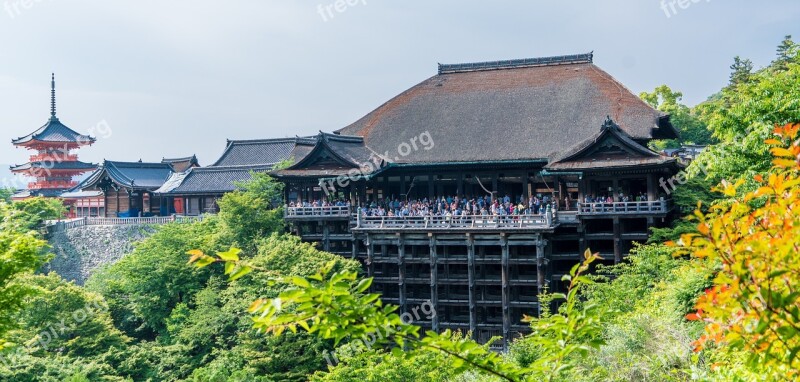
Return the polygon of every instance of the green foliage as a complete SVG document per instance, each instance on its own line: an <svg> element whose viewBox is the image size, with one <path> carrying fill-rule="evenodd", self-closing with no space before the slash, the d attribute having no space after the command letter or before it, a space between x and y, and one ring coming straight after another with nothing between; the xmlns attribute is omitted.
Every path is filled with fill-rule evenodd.
<svg viewBox="0 0 800 382"><path fill-rule="evenodd" d="M250 181L237 184L240 189L226 194L218 202L220 209L219 217L221 222L221 229L226 241L250 251L254 249L254 244L259 237L267 236L271 233L280 231L284 226L282 208L275 208L281 204L283 184L264 173L252 172Z"/></svg>
<svg viewBox="0 0 800 382"><path fill-rule="evenodd" d="M23 305L25 299L33 293L33 288L20 279L25 275L31 273L47 260L45 250L47 246L46 242L40 239L35 231L31 230L32 223L37 219L46 218L47 213L53 211L47 207L40 214L33 209L33 205L43 205L38 200L25 204L19 209L0 201L0 350L5 346L5 333L16 326L14 315Z"/></svg>
<svg viewBox="0 0 800 382"><path fill-rule="evenodd" d="M61 201L57 199L38 197L17 201L4 205L7 210L3 215L2 224L2 230L11 229L22 231L26 231L39 229L45 220L50 220L63 218L66 209Z"/></svg>
<svg viewBox="0 0 800 382"><path fill-rule="evenodd" d="M341 362L326 372L318 372L310 378L310 382L373 382L396 381L453 381L457 375L454 371L453 360L444 355L430 352L420 353L407 357L392 357L390 353L375 349L368 349L357 352L352 356L339 358Z"/></svg>
<svg viewBox="0 0 800 382"><path fill-rule="evenodd" d="M11 197L14 193L14 190L9 188L0 188L0 202L11 203Z"/></svg>
<svg viewBox="0 0 800 382"><path fill-rule="evenodd" d="M686 143L699 144L703 145L712 143L711 133L706 126L693 112L688 106L680 103L683 95L681 92L674 91L666 85L661 85L650 93L644 92L640 94L640 98L655 108L670 115L670 120L672 124L679 132L680 136L678 140L655 142L656 149L673 148L680 147L681 143Z"/></svg>
<svg viewBox="0 0 800 382"><path fill-rule="evenodd" d="M179 303L190 301L194 295L202 289L209 276L208 272L185 266L185 252L194 248L217 249L216 234L219 224L216 218L208 218L201 222L188 224L171 224L162 226L149 238L137 244L133 252L116 263L94 274L87 283L87 288L103 295L106 299L115 322L126 334L134 338L152 340L158 335L167 333L165 321L171 312Z"/></svg>
<svg viewBox="0 0 800 382"><path fill-rule="evenodd" d="M729 84L733 86L750 82L752 78L753 64L751 60L747 59L743 59L738 56L734 57L734 63L730 66L731 71Z"/></svg>

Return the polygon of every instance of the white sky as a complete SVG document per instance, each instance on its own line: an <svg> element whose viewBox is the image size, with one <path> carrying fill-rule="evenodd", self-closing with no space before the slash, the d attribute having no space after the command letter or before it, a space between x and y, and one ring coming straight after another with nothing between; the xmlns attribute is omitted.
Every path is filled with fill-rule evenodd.
<svg viewBox="0 0 800 382"><path fill-rule="evenodd" d="M324 9L335 0L229 1L154 1L0 0L0 128L7 143L0 145L0 164L24 163L29 153L12 148L10 140L40 127L49 116L49 75L56 72L59 118L81 134L104 120L112 130L111 136L100 135L96 145L80 151L81 159L98 163L101 159L158 161L163 157L197 154L203 165L213 162L223 150L226 139L265 138L312 134L344 127L402 91L435 74L437 62L453 63L595 52L595 62L636 93L664 84L684 92L686 104L697 104L726 84L733 55L751 58L758 67L768 64L784 35L793 34L800 41L800 1L683 0L690 6L668 16L658 0L556 1L398 1L362 0L331 17Z"/></svg>

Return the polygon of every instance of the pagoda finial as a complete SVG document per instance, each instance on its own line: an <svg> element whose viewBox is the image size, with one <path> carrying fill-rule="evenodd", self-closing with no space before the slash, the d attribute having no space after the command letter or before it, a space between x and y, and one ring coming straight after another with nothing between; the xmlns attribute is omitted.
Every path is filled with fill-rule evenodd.
<svg viewBox="0 0 800 382"><path fill-rule="evenodd" d="M57 119L56 114L56 105L55 84L55 80L54 73L52 73L51 76L51 119Z"/></svg>

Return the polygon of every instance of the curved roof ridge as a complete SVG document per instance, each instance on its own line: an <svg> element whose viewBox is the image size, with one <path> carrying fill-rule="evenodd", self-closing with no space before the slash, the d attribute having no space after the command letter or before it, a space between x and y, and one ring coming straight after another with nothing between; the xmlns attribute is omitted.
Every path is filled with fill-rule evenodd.
<svg viewBox="0 0 800 382"><path fill-rule="evenodd" d="M593 51L588 53L545 57L506 60L451 64L438 64L438 73L443 74L506 69L546 66L576 64L589 63L593 63Z"/></svg>

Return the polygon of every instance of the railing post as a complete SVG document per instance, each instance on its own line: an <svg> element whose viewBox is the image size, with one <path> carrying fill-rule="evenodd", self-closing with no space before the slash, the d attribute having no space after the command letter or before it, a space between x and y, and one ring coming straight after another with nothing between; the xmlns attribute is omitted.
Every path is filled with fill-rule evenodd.
<svg viewBox="0 0 800 382"><path fill-rule="evenodd" d="M552 213L550 204L547 205L546 214L546 223L548 227L552 226L553 224Z"/></svg>

